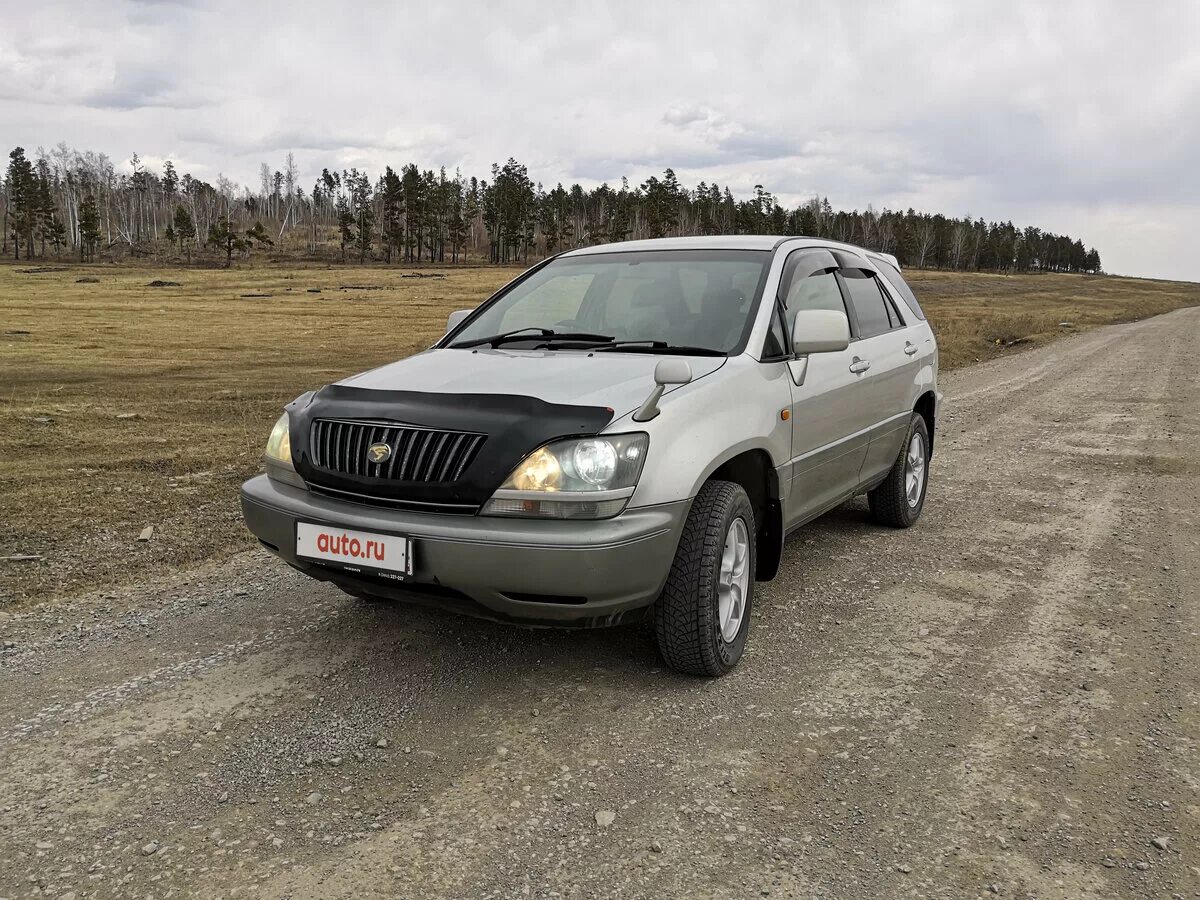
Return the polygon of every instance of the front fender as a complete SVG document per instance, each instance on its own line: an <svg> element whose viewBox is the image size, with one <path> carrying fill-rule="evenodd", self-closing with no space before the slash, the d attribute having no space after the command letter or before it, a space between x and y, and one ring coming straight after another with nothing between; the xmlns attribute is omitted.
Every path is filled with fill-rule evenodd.
<svg viewBox="0 0 1200 900"><path fill-rule="evenodd" d="M655 505L693 498L713 471L732 458L750 450L761 450L769 456L773 470L785 464L791 453L791 421L782 419L781 412L790 410L792 382L785 363L761 363L745 355L735 358L713 374L667 394L661 403L659 416L647 423L636 423L627 415L609 425L608 432L644 430L650 434L649 452L630 507ZM654 385L647 384L647 394Z"/></svg>

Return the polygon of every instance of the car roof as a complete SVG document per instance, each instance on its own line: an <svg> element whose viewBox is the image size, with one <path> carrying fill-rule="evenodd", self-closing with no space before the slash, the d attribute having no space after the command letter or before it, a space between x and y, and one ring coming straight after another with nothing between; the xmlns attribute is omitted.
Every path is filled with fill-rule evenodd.
<svg viewBox="0 0 1200 900"><path fill-rule="evenodd" d="M564 258L605 253L638 252L665 250L745 250L772 251L785 242L800 242L801 246L823 247L833 249L848 249L858 254L885 259L898 268L898 264L894 256L853 245L825 239L799 236L757 235L715 235L665 238L607 243L580 248L563 253Z"/></svg>
<svg viewBox="0 0 1200 900"><path fill-rule="evenodd" d="M600 253L653 251L658 250L691 250L714 249L749 250L772 250L782 240L777 236L743 235L676 237L608 243L579 248L562 255L567 256L590 255Z"/></svg>

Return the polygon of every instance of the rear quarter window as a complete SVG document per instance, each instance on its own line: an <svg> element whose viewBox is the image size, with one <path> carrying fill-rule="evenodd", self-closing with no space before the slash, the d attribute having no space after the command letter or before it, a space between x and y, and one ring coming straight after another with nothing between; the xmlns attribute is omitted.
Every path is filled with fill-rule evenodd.
<svg viewBox="0 0 1200 900"><path fill-rule="evenodd" d="M872 260L877 266L880 273L899 296L903 299L905 303L919 320L925 320L925 316L914 293L903 278L900 272L893 266L882 259L872 258Z"/></svg>

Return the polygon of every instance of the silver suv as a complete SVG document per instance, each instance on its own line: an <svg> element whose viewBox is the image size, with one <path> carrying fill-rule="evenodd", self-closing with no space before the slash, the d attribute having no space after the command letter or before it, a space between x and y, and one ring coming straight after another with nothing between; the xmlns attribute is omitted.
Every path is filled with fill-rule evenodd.
<svg viewBox="0 0 1200 900"><path fill-rule="evenodd" d="M242 486L242 507L248 527L268 549L299 570L360 596L404 599L500 620L546 626L604 626L649 617L665 662L682 672L713 676L728 672L744 653L755 585L776 575L786 534L855 495L866 493L873 519L891 527L911 527L922 512L939 403L935 338L894 257L817 239L738 236L655 240L590 247L565 253L532 267L477 308L451 314L447 334L425 352L302 395L286 407L267 443L264 474Z"/></svg>

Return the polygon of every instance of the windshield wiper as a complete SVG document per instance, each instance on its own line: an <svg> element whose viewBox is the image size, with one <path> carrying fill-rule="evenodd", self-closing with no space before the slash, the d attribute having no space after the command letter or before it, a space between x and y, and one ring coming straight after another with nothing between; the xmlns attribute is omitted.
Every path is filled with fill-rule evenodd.
<svg viewBox="0 0 1200 900"><path fill-rule="evenodd" d="M704 347L685 345L676 345L660 340L627 340L610 342L603 346L593 347L595 351L650 353L674 353L682 355L714 356L723 357L728 355L725 351Z"/></svg>
<svg viewBox="0 0 1200 900"><path fill-rule="evenodd" d="M561 343L577 343L589 347L598 344L608 344L612 342L614 336L583 332L553 333L537 344L537 348L547 347Z"/></svg>
<svg viewBox="0 0 1200 900"><path fill-rule="evenodd" d="M552 329L537 327L527 327L481 338L459 341L449 345L453 348L467 348L489 344L493 347L506 340L523 336L528 332L534 331L543 336L550 336L554 334Z"/></svg>
<svg viewBox="0 0 1200 900"><path fill-rule="evenodd" d="M504 343L522 340L537 341L543 339L539 346L550 342L567 341L577 341L591 343L609 343L612 339L612 335L604 335L585 332L556 332L551 329L539 327L527 327L486 337L455 342L448 346L452 348L467 348L488 345L494 348Z"/></svg>
<svg viewBox="0 0 1200 900"><path fill-rule="evenodd" d="M728 356L726 352L712 348L684 345L674 345L662 340L645 339L637 340L613 340L613 336L582 332L555 332L551 329L532 326L481 338L471 339L450 344L449 348L467 348L489 345L493 348L505 343L525 340L537 342L537 348L564 343L577 343L583 346L579 348L600 351L656 353L677 353L681 355Z"/></svg>

